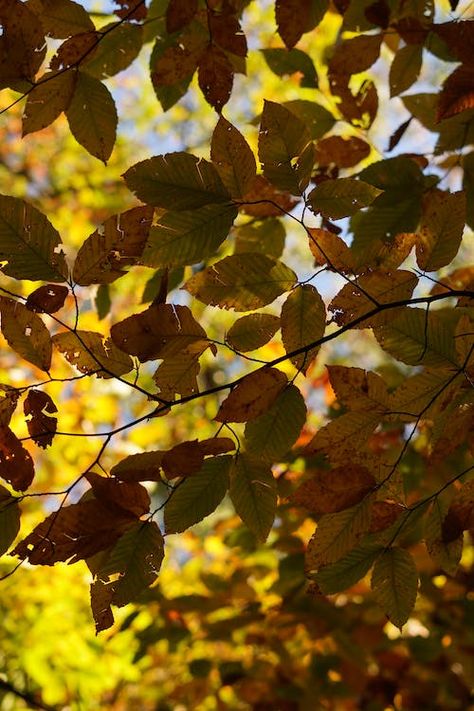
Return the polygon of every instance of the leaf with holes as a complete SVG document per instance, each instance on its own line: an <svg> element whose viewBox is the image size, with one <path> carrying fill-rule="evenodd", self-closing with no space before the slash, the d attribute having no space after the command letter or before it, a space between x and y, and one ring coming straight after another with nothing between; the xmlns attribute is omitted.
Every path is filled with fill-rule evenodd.
<svg viewBox="0 0 474 711"><path fill-rule="evenodd" d="M30 363L44 371L49 371L51 364L52 347L50 334L40 317L31 311L22 303L6 297L0 297L1 332L11 348L19 355Z"/></svg>

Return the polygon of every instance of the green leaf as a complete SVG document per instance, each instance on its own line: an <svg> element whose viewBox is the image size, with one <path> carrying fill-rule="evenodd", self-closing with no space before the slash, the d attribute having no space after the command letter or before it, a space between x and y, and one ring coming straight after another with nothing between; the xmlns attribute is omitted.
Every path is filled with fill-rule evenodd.
<svg viewBox="0 0 474 711"><path fill-rule="evenodd" d="M135 264L138 260L145 246L153 216L153 208L145 206L130 209L124 213L110 217L93 234L88 237L79 250L73 269L73 278L76 283L81 285L100 284L109 284L125 274L123 267Z"/></svg>
<svg viewBox="0 0 474 711"><path fill-rule="evenodd" d="M74 94L66 113L70 129L76 139L90 154L106 163L110 156L115 143L117 124L117 113L113 97L103 83L91 76L79 71L77 75L77 81Z"/></svg>
<svg viewBox="0 0 474 711"><path fill-rule="evenodd" d="M187 291L204 303L238 311L250 311L266 305L293 286L296 280L296 276L294 272L281 262L260 254L250 253L229 256L225 258L195 275L183 286Z"/></svg>
<svg viewBox="0 0 474 711"><path fill-rule="evenodd" d="M294 49L288 50L284 48L269 48L260 50L262 53L270 69L278 76L282 76L294 74L298 72L302 75L300 82L301 88L318 88L318 77L312 59L304 52L298 49Z"/></svg>
<svg viewBox="0 0 474 711"><path fill-rule="evenodd" d="M230 197L214 165L203 159L184 152L177 152L158 156L139 162L126 171L124 177L128 187L142 201L157 207L161 207L175 211L196 209L214 203L229 203Z"/></svg>
<svg viewBox="0 0 474 711"><path fill-rule="evenodd" d="M63 111L67 109L74 93L76 78L75 72L61 72L56 75L52 72L43 75L40 80L28 95L22 121L22 135L26 136L30 133L41 130L55 121Z"/></svg>
<svg viewBox="0 0 474 711"><path fill-rule="evenodd" d="M109 23L101 28L102 36L95 51L81 63L81 69L98 80L102 80L115 75L127 68L138 55L142 47L143 39L142 27L138 24L127 22Z"/></svg>
<svg viewBox="0 0 474 711"><path fill-rule="evenodd" d="M111 602L120 607L136 599L138 595L155 581L158 575L164 555L164 542L163 537L157 524L151 521L138 521L123 534L112 549L98 572L99 578L119 574L118 578L114 583L114 592Z"/></svg>
<svg viewBox="0 0 474 711"><path fill-rule="evenodd" d="M280 460L286 454L297 439L306 420L306 407L304 399L299 390L294 384L290 383L278 396L274 403L268 411L252 421L247 422L245 429L245 450L257 459L272 461Z"/></svg>
<svg viewBox="0 0 474 711"><path fill-rule="evenodd" d="M418 79L421 69L422 63L423 49L421 45L415 44L409 44L397 50L392 62L389 75L390 95L392 97L397 96L408 89Z"/></svg>
<svg viewBox="0 0 474 711"><path fill-rule="evenodd" d="M276 484L270 466L248 456L244 453L237 456L230 475L230 497L237 513L242 520L260 541L265 541L271 529L275 517L277 502Z"/></svg>
<svg viewBox="0 0 474 711"><path fill-rule="evenodd" d="M38 16L45 34L56 39L66 39L73 35L79 34L95 30L94 25L86 9L80 4L71 0L29 0L28 7Z"/></svg>
<svg viewBox="0 0 474 711"><path fill-rule="evenodd" d="M155 68L165 53L167 49L173 46L175 42L175 36L166 36L165 24L162 18L155 21L156 25L156 29L151 36L147 36L151 28L146 24L143 26L145 41L156 40L150 58L150 75L155 93L161 105L162 109L166 112L180 100L187 92L192 78L197 65L191 66L188 75L170 85L166 85L159 83L156 79L154 72Z"/></svg>
<svg viewBox="0 0 474 711"><path fill-rule="evenodd" d="M374 329L374 333L381 347L394 358L410 365L422 365L436 367L457 367L457 362L454 344L454 324L450 322L444 312L427 312L419 308L405 308L389 322Z"/></svg>
<svg viewBox="0 0 474 711"><path fill-rule="evenodd" d="M395 547L384 551L375 563L372 575L371 585L375 598L391 622L396 626L401 629L408 619L416 601L418 586L418 573L412 557L408 551Z"/></svg>
<svg viewBox="0 0 474 711"><path fill-rule="evenodd" d="M312 577L319 587L322 593L326 595L338 593L349 588L354 585L367 574L379 554L383 551L382 547L374 544L370 545L365 544L357 547L353 549L345 556L331 565L324 566Z"/></svg>
<svg viewBox="0 0 474 711"><path fill-rule="evenodd" d="M355 214L358 210L371 204L381 192L378 188L362 181L350 178L340 178L325 181L311 191L308 197L308 201L311 207L314 212L320 212L324 217L334 219L340 219Z"/></svg>
<svg viewBox="0 0 474 711"><path fill-rule="evenodd" d="M18 534L20 527L20 511L17 498L13 497L5 487L0 486L0 555L3 555L8 550Z"/></svg>
<svg viewBox="0 0 474 711"><path fill-rule="evenodd" d="M417 262L420 268L427 272L435 271L451 263L458 251L461 244L466 218L466 194L462 191L451 193L433 188L424 195L422 217L418 229L416 250Z"/></svg>
<svg viewBox="0 0 474 711"><path fill-rule="evenodd" d="M35 208L20 199L8 196L0 195L0 270L7 276L34 281L64 282L67 277L67 267L62 249L58 246L62 244L59 234L44 215Z"/></svg>
<svg viewBox="0 0 474 711"><path fill-rule="evenodd" d="M51 364L52 347L50 334L40 317L25 307L22 303L9 298L0 297L1 330L10 347L20 356L42 370L49 371Z"/></svg>
<svg viewBox="0 0 474 711"><path fill-rule="evenodd" d="M237 209L232 205L222 203L208 205L193 210L173 211L167 211L160 217L152 228L141 259L141 263L147 266L158 267L172 267L193 264L204 260L215 253L220 245L227 237L237 213Z"/></svg>
<svg viewBox="0 0 474 711"><path fill-rule="evenodd" d="M225 455L206 459L200 471L192 476L186 478L178 487L166 505L164 512L165 529L167 533L178 533L184 531L191 526L199 522L207 516L213 513L226 494L229 484L229 471L232 461L232 456Z"/></svg>
<svg viewBox="0 0 474 711"><path fill-rule="evenodd" d="M367 497L358 504L352 507L336 513L326 514L319 519L316 530L309 543L306 554L306 569L311 577L322 566L335 562L342 558L348 551L356 546L361 535L367 532L370 524L371 501Z"/></svg>
<svg viewBox="0 0 474 711"><path fill-rule="evenodd" d="M318 139L325 135L335 124L336 120L332 114L326 109L315 102L298 99L291 101L283 102L282 105L288 109L302 121L308 129L312 140Z"/></svg>
<svg viewBox="0 0 474 711"><path fill-rule="evenodd" d="M299 196L308 184L311 170L305 170L306 166L294 165L292 160L300 155L310 140L309 132L305 124L288 109L277 103L265 100L261 121L258 144L259 157L262 164L264 176L277 188ZM312 156L314 162L314 153L312 149Z"/></svg>
<svg viewBox="0 0 474 711"><path fill-rule="evenodd" d="M221 116L212 136L211 147L211 159L218 171L224 184L233 198L242 198L249 191L256 176L256 162L252 151L243 136L234 126Z"/></svg>
<svg viewBox="0 0 474 711"><path fill-rule="evenodd" d="M235 244L234 253L257 252L277 259L281 257L285 246L286 233L285 228L281 221L277 218L270 217L260 222L245 224L234 226L233 233L235 236Z"/></svg>
<svg viewBox="0 0 474 711"><path fill-rule="evenodd" d="M280 327L280 321L279 317L269 314L255 313L239 318L231 327L227 333L226 338L226 342L233 348L238 351L245 352L255 350L263 346L270 340Z"/></svg>
<svg viewBox="0 0 474 711"><path fill-rule="evenodd" d="M283 305L281 315L282 341L287 353L294 351L320 339L324 334L326 322L326 312L323 300L314 286L310 285L302 285L292 291ZM308 349L307 351L291 358L293 365L305 374L319 351L319 345Z"/></svg>
<svg viewBox="0 0 474 711"><path fill-rule="evenodd" d="M421 190L423 186L423 175L417 163L412 159L407 156L399 156L382 160L372 164L363 170L359 175L360 179L394 196L394 193L398 193L397 198L406 199L406 192L409 185L411 189Z"/></svg>
<svg viewBox="0 0 474 711"><path fill-rule="evenodd" d="M110 290L108 284L102 284L98 288L94 302L97 311L97 315L100 320L104 319L110 312L111 307L111 303Z"/></svg>
<svg viewBox="0 0 474 711"><path fill-rule="evenodd" d="M466 221L470 228L474 230L474 152L471 152L463 156L463 167L464 171L463 182L463 186L466 196Z"/></svg>

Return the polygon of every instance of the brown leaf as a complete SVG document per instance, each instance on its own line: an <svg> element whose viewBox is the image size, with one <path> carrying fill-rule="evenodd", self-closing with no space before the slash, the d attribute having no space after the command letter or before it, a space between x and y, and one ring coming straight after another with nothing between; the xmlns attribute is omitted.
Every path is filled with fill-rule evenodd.
<svg viewBox="0 0 474 711"><path fill-rule="evenodd" d="M206 332L194 318L188 307L179 305L167 304L160 304L151 306L140 314L133 315L120 322L113 325L111 329L111 337L116 346L126 353L137 356L141 362L158 358L183 357L193 349L205 342L207 347Z"/></svg>
<svg viewBox="0 0 474 711"><path fill-rule="evenodd" d="M245 57L247 54L247 44L245 35L242 30L237 16L231 12L214 12L208 8L208 21L210 34L212 38L212 42L218 45L224 50L240 57Z"/></svg>
<svg viewBox="0 0 474 711"><path fill-rule="evenodd" d="M81 285L100 284L110 283L125 274L124 267L132 265L137 263L142 253L148 238L154 210L152 206L139 206L131 209L121 214L110 217L85 241L79 251L74 265L73 276L75 282Z"/></svg>
<svg viewBox="0 0 474 711"><path fill-rule="evenodd" d="M150 67L150 74L154 87L169 86L173 86L188 78L194 73L197 68L200 58L208 43L206 36L200 33L193 33L189 30L184 32L179 38L179 43L167 48Z"/></svg>
<svg viewBox="0 0 474 711"><path fill-rule="evenodd" d="M252 186L256 176L256 162L252 151L243 136L234 126L221 116L212 136L211 149L211 159L218 171L223 183L233 198L242 198Z"/></svg>
<svg viewBox="0 0 474 711"><path fill-rule="evenodd" d="M2 32L0 36L0 87L3 88L15 83L16 81L25 79L33 82L36 73L42 64L46 51L46 43L40 20L21 0L1 0L0 7Z"/></svg>
<svg viewBox="0 0 474 711"><path fill-rule="evenodd" d="M16 408L19 397L19 392L13 389L7 390L2 398L0 398L0 427L7 427Z"/></svg>
<svg viewBox="0 0 474 711"><path fill-rule="evenodd" d="M57 428L57 418L50 415L57 412L57 408L50 396L46 392L31 389L28 393L24 403L24 413L26 417L31 416L27 421L28 431L34 442L41 447L45 448L51 444Z"/></svg>
<svg viewBox="0 0 474 711"><path fill-rule="evenodd" d="M172 357L168 358L162 362L154 374L153 379L157 387L161 398L168 401L174 400L176 395L183 397L191 396L199 392L197 377L200 371L200 366L198 358L205 349L205 345L202 341L195 344L194 348L196 352L177 357Z"/></svg>
<svg viewBox="0 0 474 711"><path fill-rule="evenodd" d="M68 295L69 291L66 286L55 284L48 284L38 288L29 295L25 303L26 307L31 311L51 314L55 313L62 308Z"/></svg>
<svg viewBox="0 0 474 711"><path fill-rule="evenodd" d="M291 211L300 200L287 192L276 189L263 175L258 175L255 179L250 190L244 195L240 208L246 214L256 217L265 217L280 216L285 213Z"/></svg>
<svg viewBox="0 0 474 711"><path fill-rule="evenodd" d="M455 69L448 77L443 84L438 103L437 122L456 115L466 110L474 108L474 66L465 65L463 64Z"/></svg>
<svg viewBox="0 0 474 711"><path fill-rule="evenodd" d="M124 513L120 514L115 513L101 502L90 498L60 509L52 513L44 520L22 541L14 549L13 554L22 559L28 559L32 565L52 565L60 561L68 561L72 563L88 558L113 545L127 528L136 520L132 515Z"/></svg>
<svg viewBox="0 0 474 711"><path fill-rule="evenodd" d="M93 472L89 472L86 477L92 488L95 498L115 514L120 515L131 515L138 518L149 512L150 506L150 498L147 491L141 484L133 482L123 482L111 477L103 477Z"/></svg>
<svg viewBox="0 0 474 711"><path fill-rule="evenodd" d="M415 274L406 270L389 271L379 270L363 275L354 282L346 284L331 302L328 308L334 314L333 318L339 326L349 324L364 315L372 311L380 304L401 301L410 298L417 283L418 279ZM380 325L393 318L393 310L387 310L356 325L355 328L367 328L374 325Z"/></svg>
<svg viewBox="0 0 474 711"><path fill-rule="evenodd" d="M276 0L275 7L275 16L279 34L288 49L294 47L304 33L309 31L319 24L323 17L328 7L329 3L322 0L316 4L310 0Z"/></svg>
<svg viewBox="0 0 474 711"><path fill-rule="evenodd" d="M455 540L465 531L474 527L474 481L470 481L462 485L462 487L455 495L442 525L442 539L445 543L449 543Z"/></svg>
<svg viewBox="0 0 474 711"><path fill-rule="evenodd" d="M66 72L58 73L51 72L44 74L28 95L22 121L22 135L25 136L30 133L44 129L56 120L69 106L74 93L77 77L75 72Z"/></svg>
<svg viewBox="0 0 474 711"><path fill-rule="evenodd" d="M233 67L224 52L216 46L210 45L201 55L198 67L198 80L199 86L207 102L219 113L230 98L233 84Z"/></svg>
<svg viewBox="0 0 474 711"><path fill-rule="evenodd" d="M112 599L115 591L115 586L114 582L107 582L97 579L90 586L90 594L91 608L95 624L96 634L110 628L114 622L114 618L111 606Z"/></svg>
<svg viewBox="0 0 474 711"><path fill-rule="evenodd" d="M376 480L365 467L348 464L347 466L335 468L329 471L316 471L312 478L302 484L291 497L291 501L306 508L314 514L335 513L351 507L363 500L366 496L376 485Z"/></svg>
<svg viewBox="0 0 474 711"><path fill-rule="evenodd" d="M341 74L350 75L362 72L370 68L377 60L379 56L381 43L383 35L380 33L375 35L360 35L344 41L336 46L336 50L329 63L329 72L332 74Z"/></svg>
<svg viewBox="0 0 474 711"><path fill-rule="evenodd" d="M271 406L280 392L284 389L288 382L287 377L283 372L275 368L262 368L244 377L222 403L217 414L214 419L219 422L246 422L257 417L267 411Z"/></svg>
<svg viewBox="0 0 474 711"><path fill-rule="evenodd" d="M21 442L9 428L3 425L0 429L0 476L8 482L17 491L24 491L29 487L33 480L34 476L34 466L32 458Z"/></svg>
<svg viewBox="0 0 474 711"><path fill-rule="evenodd" d="M62 43L51 60L49 68L53 71L64 70L68 68L79 66L80 62L87 57L89 60L92 56L100 40L100 34L97 32L84 32L73 36Z"/></svg>
<svg viewBox="0 0 474 711"><path fill-rule="evenodd" d="M371 522L369 530L369 533L377 533L390 527L401 515L406 509L399 503L387 501L375 501L372 506L371 513Z"/></svg>
<svg viewBox="0 0 474 711"><path fill-rule="evenodd" d="M386 412L389 408L388 402L389 396L387 387L383 379L377 373L357 368L333 365L327 366L330 382L338 401L350 410L357 411Z"/></svg>
<svg viewBox="0 0 474 711"><path fill-rule="evenodd" d="M373 82L367 80L363 82L359 90L354 95L349 87L350 76L346 74L329 74L330 91L334 96L339 98L338 108L345 119L358 126L365 128L369 128L372 124L376 116L378 108L378 97L376 88Z"/></svg>
<svg viewBox="0 0 474 711"><path fill-rule="evenodd" d="M191 475L199 471L206 455L218 455L235 449L235 444L231 439L215 437L200 441L196 440L180 443L164 453L161 465L166 477L170 479L177 477L182 477Z"/></svg>
<svg viewBox="0 0 474 711"><path fill-rule="evenodd" d="M161 466L163 457L165 453L164 451L150 451L131 455L122 460L112 468L110 473L118 479L126 482L149 481L161 481Z"/></svg>
<svg viewBox="0 0 474 711"><path fill-rule="evenodd" d="M119 9L115 10L116 15L123 19L139 21L146 19L147 15L147 9L144 0L114 0L115 5L119 6Z"/></svg>
<svg viewBox="0 0 474 711"><path fill-rule="evenodd" d="M180 30L191 22L198 10L198 0L170 0L170 1L166 10L166 31L171 34Z"/></svg>
<svg viewBox="0 0 474 711"><path fill-rule="evenodd" d="M332 271L341 272L345 274L354 272L355 268L352 252L342 238L326 230L319 228L308 228L309 246L316 265L323 266L327 264Z"/></svg>
<svg viewBox="0 0 474 711"><path fill-rule="evenodd" d="M455 21L433 25L433 30L447 45L459 61L472 65L474 54L474 24L472 20L459 21Z"/></svg>
<svg viewBox="0 0 474 711"><path fill-rule="evenodd" d="M10 347L20 356L42 370L48 371L51 365L52 347L50 334L40 317L33 313L23 304L10 298L0 297L1 330Z"/></svg>
<svg viewBox="0 0 474 711"><path fill-rule="evenodd" d="M340 136L331 136L319 140L316 145L316 161L321 166L328 166L335 165L341 168L347 168L352 167L370 155L370 146L363 140L354 136L347 138Z"/></svg>

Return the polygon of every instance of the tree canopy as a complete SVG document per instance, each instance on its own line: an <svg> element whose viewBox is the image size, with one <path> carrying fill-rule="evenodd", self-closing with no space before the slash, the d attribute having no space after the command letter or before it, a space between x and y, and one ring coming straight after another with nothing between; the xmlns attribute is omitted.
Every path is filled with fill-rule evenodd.
<svg viewBox="0 0 474 711"><path fill-rule="evenodd" d="M474 704L473 560L474 554L474 248L474 24L468 3L439 0L119 0L84 4L69 0L0 0L0 392L0 530L3 630L0 690L7 708L255 710L465 709Z"/></svg>

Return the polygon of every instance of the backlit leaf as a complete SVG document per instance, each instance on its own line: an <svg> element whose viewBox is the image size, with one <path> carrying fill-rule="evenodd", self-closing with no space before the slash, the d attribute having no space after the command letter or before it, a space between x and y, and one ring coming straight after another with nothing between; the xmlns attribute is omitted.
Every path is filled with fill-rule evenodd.
<svg viewBox="0 0 474 711"><path fill-rule="evenodd" d="M57 412L57 408L50 396L46 393L40 390L30 389L24 402L24 412L26 417L31 416L27 421L28 432L38 446L45 448L51 444L57 428L57 418L51 415Z"/></svg>
<svg viewBox="0 0 474 711"><path fill-rule="evenodd" d="M180 30L188 24L192 20L196 13L198 8L198 0L170 0L166 12L166 26L167 32L171 34Z"/></svg>
<svg viewBox="0 0 474 711"><path fill-rule="evenodd" d="M136 164L126 171L124 177L128 187L141 200L156 207L163 207L174 211L185 210L190 210L214 203L225 203L229 201L230 197L214 165L205 160L183 152L177 152L151 158Z"/></svg>
<svg viewBox="0 0 474 711"><path fill-rule="evenodd" d="M363 316L375 310L378 305L388 303L409 300L419 280L414 273L404 270L399 270L392 272L379 270L361 276L354 281L347 283L331 302L328 308L333 314L334 321L340 326L352 323ZM388 310L384 313L380 313L370 319L364 320L354 326L357 328L365 328L392 320L395 314L393 310Z"/></svg>
<svg viewBox="0 0 474 711"><path fill-rule="evenodd" d="M207 205L193 210L173 211L168 211L159 217L155 225L151 228L149 237L144 249L141 262L147 266L160 267L171 267L197 263L213 255L229 233L238 210L232 205L221 203Z"/></svg>
<svg viewBox="0 0 474 711"><path fill-rule="evenodd" d="M271 183L281 190L286 190L295 195L300 194L308 184L310 173L297 165L293 166L293 159L301 154L310 139L309 132L304 123L282 105L269 101L265 101L261 121L258 147L264 175Z"/></svg>
<svg viewBox="0 0 474 711"><path fill-rule="evenodd" d="M82 285L111 283L126 273L123 268L137 262L142 254L148 236L153 215L153 208L147 206L133 208L120 215L112 216L91 235L86 240L81 247L77 255L73 271L73 278L76 283Z"/></svg>
<svg viewBox="0 0 474 711"><path fill-rule="evenodd" d="M211 148L211 159L218 171L225 186L233 198L242 198L251 188L256 175L256 162L252 151L243 136L234 126L221 116L212 135Z"/></svg>
<svg viewBox="0 0 474 711"><path fill-rule="evenodd" d="M62 112L67 110L75 90L76 77L73 72L64 72L55 74L51 72L45 74L28 95L22 122L23 136L45 128L55 121Z"/></svg>
<svg viewBox="0 0 474 711"><path fill-rule="evenodd" d="M428 552L434 563L450 575L455 575L461 558L463 547L463 538L461 533L451 541L447 542L443 540L442 528L447 512L447 506L437 497L434 501L431 509L427 517L425 527L425 541ZM457 532L453 529L453 533Z"/></svg>
<svg viewBox="0 0 474 711"><path fill-rule="evenodd" d="M164 512L165 528L167 533L178 533L201 521L205 517L213 513L224 497L229 485L229 471L232 461L232 457L227 455L206 459L200 471L194 475L185 479L176 490L166 505Z"/></svg>
<svg viewBox="0 0 474 711"><path fill-rule="evenodd" d="M62 308L69 293L67 286L52 284L48 284L38 288L29 295L25 303L26 307L31 311L39 313L46 313L51 314L56 312Z"/></svg>
<svg viewBox="0 0 474 711"><path fill-rule="evenodd" d="M86 58L81 64L81 70L99 80L103 80L115 75L126 69L138 55L142 47L143 39L141 26L130 22L120 22L118 23L111 23L101 28L103 34L95 52Z"/></svg>
<svg viewBox="0 0 474 711"><path fill-rule="evenodd" d="M13 497L5 487L0 486L0 555L6 553L15 539L20 529L20 512L17 499Z"/></svg>
<svg viewBox="0 0 474 711"><path fill-rule="evenodd" d="M203 52L200 57L198 67L198 80L199 86L207 102L219 113L222 109L229 99L232 90L234 73L232 65L224 51L217 47L211 44Z"/></svg>
<svg viewBox="0 0 474 711"><path fill-rule="evenodd" d="M445 544L451 543L461 536L464 530L468 530L474 526L474 481L470 481L463 484L462 488L457 491L450 505L446 515L442 523L442 539Z"/></svg>
<svg viewBox="0 0 474 711"><path fill-rule="evenodd" d="M318 585L322 593L328 595L337 593L347 589L354 585L367 574L383 548L374 544L361 545L353 549L345 556L334 563L322 567L313 577L313 578Z"/></svg>
<svg viewBox="0 0 474 711"><path fill-rule="evenodd" d="M11 430L5 426L0 426L0 476L12 486L17 491L26 491L34 479L34 464L30 455L21 442Z"/></svg>
<svg viewBox="0 0 474 711"><path fill-rule="evenodd" d="M155 581L158 575L164 555L164 541L158 525L152 521L136 522L122 535L107 556L99 571L99 576L103 577L118 574L118 578L114 581L114 590L111 602L120 607L136 599L138 595Z"/></svg>
<svg viewBox="0 0 474 711"><path fill-rule="evenodd" d="M422 46L415 44L409 44L398 50L395 55L390 68L389 80L391 97L397 96L408 89L417 80L421 70L422 62Z"/></svg>
<svg viewBox="0 0 474 711"><path fill-rule="evenodd" d="M20 302L4 297L0 297L1 332L12 349L23 358L42 370L49 371L51 364L52 347L50 334L40 317L31 311Z"/></svg>
<svg viewBox="0 0 474 711"><path fill-rule="evenodd" d="M117 348L111 339L104 339L103 335L96 332L79 330L75 332L63 332L55 334L52 339L55 346L64 356L68 362L78 368L82 373L95 374L101 378L109 378L122 375L130 371L133 366L133 362L129 356Z"/></svg>
<svg viewBox="0 0 474 711"><path fill-rule="evenodd" d="M297 439L306 420L306 407L304 399L299 390L294 384L290 383L277 397L270 409L263 414L247 423L245 427L245 449L254 458L273 462L284 456L290 449Z"/></svg>
<svg viewBox="0 0 474 711"><path fill-rule="evenodd" d="M360 180L356 180L351 178L341 178L336 180L329 180L325 181L311 191L308 197L309 204L314 212L319 212L325 217L334 219L338 219L352 215L359 210L371 204L380 193L380 190Z"/></svg>
<svg viewBox="0 0 474 711"><path fill-rule="evenodd" d="M297 73L301 75L300 86L306 88L318 88L318 79L312 59L304 52L298 49L287 50L283 48L266 48L261 51L269 67L276 75L280 76L291 75Z"/></svg>
<svg viewBox="0 0 474 711"><path fill-rule="evenodd" d="M256 313L239 318L231 327L227 333L226 338L226 342L233 348L239 351L244 352L251 351L259 348L266 344L274 335L280 327L280 321L279 317L268 314Z"/></svg>
<svg viewBox="0 0 474 711"><path fill-rule="evenodd" d="M244 453L238 455L230 473L230 497L239 516L260 541L265 541L271 529L275 517L277 502L276 484L270 466L250 457Z"/></svg>
<svg viewBox="0 0 474 711"><path fill-rule="evenodd" d="M66 113L70 129L77 141L92 155L106 163L110 156L115 142L117 125L117 113L114 100L105 85L93 77L83 72L78 72L76 85L73 96Z"/></svg>
<svg viewBox="0 0 474 711"><path fill-rule="evenodd" d="M461 243L466 217L466 194L462 191L451 193L435 189L433 189L426 193L423 202L423 210L420 224L417 231L417 243L416 250L417 262L421 269L428 271L435 271L449 264L457 254Z"/></svg>
<svg viewBox="0 0 474 711"><path fill-rule="evenodd" d="M309 575L313 575L320 567L334 562L342 558L350 550L356 547L361 536L368 530L370 523L370 501L366 499L351 508L346 509L337 513L326 514L320 518L316 530L308 544L305 567Z"/></svg>
<svg viewBox="0 0 474 711"><path fill-rule="evenodd" d="M308 0L302 4L299 0L276 0L275 7L275 14L278 31L286 46L290 49L298 42L302 35L317 26L322 20L329 5L328 0Z"/></svg>
<svg viewBox="0 0 474 711"><path fill-rule="evenodd" d="M94 30L94 25L86 9L80 4L71 0L29 0L28 5L38 16L44 31L47 35L56 39L64 39L73 35Z"/></svg>
<svg viewBox="0 0 474 711"><path fill-rule="evenodd" d="M375 598L391 622L401 629L408 619L416 601L418 585L418 573L412 557L409 552L401 548L395 547L384 551L378 558L373 569L371 584Z"/></svg>
<svg viewBox="0 0 474 711"><path fill-rule="evenodd" d="M257 309L270 303L278 296L287 291L294 285L296 278L294 272L283 263L260 254L246 253L227 257L198 273L188 280L184 288L191 294L204 303L238 311L247 311Z"/></svg>
<svg viewBox="0 0 474 711"><path fill-rule="evenodd" d="M235 387L221 405L217 414L214 419L219 422L245 422L258 417L267 411L275 401L279 393L284 389L288 382L287 377L283 372L275 368L264 368L255 371L244 377Z"/></svg>
<svg viewBox="0 0 474 711"><path fill-rule="evenodd" d="M347 464L346 466L333 468L329 471L319 470L315 471L312 477L302 484L292 496L291 500L295 503L304 507L315 514L323 514L336 513L351 507L363 500L374 488L376 484L375 479L366 468L356 465Z"/></svg>
<svg viewBox="0 0 474 711"><path fill-rule="evenodd" d="M303 348L319 340L324 334L326 323L326 313L324 303L316 288L311 285L302 285L292 291L283 305L281 315L282 342L287 353ZM297 369L305 374L318 352L320 346L308 347L305 351L292 357L291 361Z"/></svg>
<svg viewBox="0 0 474 711"><path fill-rule="evenodd" d="M35 208L22 200L17 198L0 195L0 263L7 262L1 265L1 270L5 275L20 279L27 279L33 281L43 280L54 282L62 282L66 280L67 274L67 268L62 249L60 236L45 216Z"/></svg>
<svg viewBox="0 0 474 711"><path fill-rule="evenodd" d="M187 306L168 304L152 305L147 309L139 314L135 314L113 325L111 329L111 338L115 345L122 351L138 357L141 362L162 358L168 358L193 352L188 350L200 345L204 342L207 348L206 332L195 319Z"/></svg>
<svg viewBox="0 0 474 711"><path fill-rule="evenodd" d="M370 146L363 140L355 136L347 138L340 136L332 136L319 140L316 145L316 161L319 165L324 166L336 165L341 168L347 168L352 167L369 156L370 152Z"/></svg>

